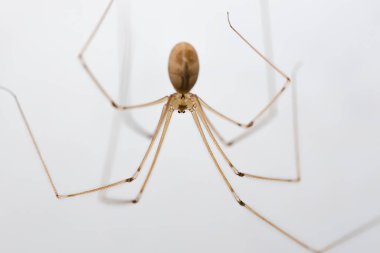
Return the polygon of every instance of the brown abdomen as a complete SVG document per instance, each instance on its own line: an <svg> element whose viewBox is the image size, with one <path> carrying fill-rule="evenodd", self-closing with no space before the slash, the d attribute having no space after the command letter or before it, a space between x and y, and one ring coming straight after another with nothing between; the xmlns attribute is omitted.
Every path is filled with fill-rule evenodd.
<svg viewBox="0 0 380 253"><path fill-rule="evenodd" d="M175 90L179 93L185 94L190 92L190 91L194 86L198 78L199 70L199 61L197 53L193 46L191 44L184 42L177 44L172 50L169 59L169 65L168 67L170 79Z"/></svg>

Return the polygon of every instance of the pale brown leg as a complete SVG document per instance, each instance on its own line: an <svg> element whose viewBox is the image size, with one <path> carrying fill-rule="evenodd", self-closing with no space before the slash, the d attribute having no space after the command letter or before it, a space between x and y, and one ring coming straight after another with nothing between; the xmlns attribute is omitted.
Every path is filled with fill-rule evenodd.
<svg viewBox="0 0 380 253"><path fill-rule="evenodd" d="M291 82L289 81L291 80L287 80L281 89L269 102L265 107L261 109L251 121L245 124L246 123L241 123L236 121L225 115L213 108L200 98L199 99L201 104L208 110L218 116L239 127L247 129L253 127L258 120L265 114L278 99L285 91L289 86Z"/></svg>
<svg viewBox="0 0 380 253"><path fill-rule="evenodd" d="M60 195L59 198L65 198L74 197L86 194L100 191L108 189L115 186L120 185L124 183L131 183L136 180L140 173L151 150L153 146L159 132L161 128L165 117L168 113L168 109L166 105L165 105L163 109L160 117L159 122L154 133L150 144L138 168L132 177L110 184L100 187L85 191L77 193L65 195Z"/></svg>
<svg viewBox="0 0 380 253"><path fill-rule="evenodd" d="M263 216L254 209L241 200L239 196L238 196L230 183L222 170L215 157L208 143L202 128L196 112L192 112L193 117L199 131L201 135L203 141L210 155L213 160L216 167L223 178L229 189L233 195L235 199L239 204L241 206L245 208L253 214L274 228L289 239L293 241L298 244L298 245L311 252L317 253L321 252L319 251L314 249L308 245L297 238L293 236Z"/></svg>
<svg viewBox="0 0 380 253"><path fill-rule="evenodd" d="M11 95L14 99L16 103L17 107L22 118L24 124L32 141L34 147L47 177L56 197L59 198L59 195L56 187L52 179L51 175L44 159L38 145L25 114L23 109L15 93L8 89L0 86L0 90L2 90L6 92Z"/></svg>
<svg viewBox="0 0 380 253"><path fill-rule="evenodd" d="M293 183L300 182L301 178L300 160L298 139L296 138L295 143L296 158L295 156L296 163L296 176L294 179L290 179L276 178L259 176L251 174L245 173L240 172L232 163L227 156L218 143L213 134L208 123L206 116L201 105L198 100L198 105L197 109L196 109L205 127L213 142L224 158L236 175L243 177L246 177L261 180L265 180L281 182Z"/></svg>
<svg viewBox="0 0 380 253"><path fill-rule="evenodd" d="M100 28L108 14L113 4L114 0L110 0L110 1L94 29L90 36L84 45L78 56L81 64L87 73L101 93L107 98L113 107L119 110L124 110L128 109L141 108L151 106L165 102L168 98L167 96L162 98L155 101L150 102L142 104L134 105L121 105L115 102L115 101L106 90L89 67L84 57L84 55L94 39Z"/></svg>
<svg viewBox="0 0 380 253"><path fill-rule="evenodd" d="M57 189L51 176L50 172L37 142L32 131L23 109L17 97L13 92L6 88L0 86L0 90L5 91L13 97L15 101L23 121L26 127L35 149L40 161L47 176L50 184L54 192L56 197L59 199L74 197L91 193L107 189L126 183L131 183L137 178L146 159L162 126L165 115L167 115L168 109L166 105L163 108L161 116L150 145L139 167L132 177L99 187L77 193L63 195L59 194Z"/></svg>
<svg viewBox="0 0 380 253"><path fill-rule="evenodd" d="M235 29L230 20L230 16L228 11L227 13L227 17L230 28L252 49L255 52L266 62L278 73L284 78L289 81L291 80L289 76L288 76L273 63L266 57L257 49L242 35Z"/></svg>
<svg viewBox="0 0 380 253"><path fill-rule="evenodd" d="M207 115L205 111L204 113L211 129L219 140L225 145L227 146L231 146L244 139L254 132L254 130L258 130L269 118L265 118L265 120L258 122L260 124L255 124L255 129L251 128L250 127L250 131L248 130L230 140L227 141L217 129L211 121ZM294 68L293 72L292 93L292 106L294 137L294 139L298 138L298 108L297 104L298 100L297 98L296 83L296 78L297 74L296 74L300 66L298 63ZM211 110L207 108L210 108L215 111L215 109L211 108L207 103L200 98L199 97L200 102L207 110ZM236 125L236 124L240 125L241 123L236 122L232 120L232 123ZM231 122L230 120L227 121Z"/></svg>
<svg viewBox="0 0 380 253"><path fill-rule="evenodd" d="M144 191L151 176L158 157L161 150L162 145L166 135L170 122L172 115L173 112L170 110L167 114L165 123L157 149L153 160L149 171L143 184L138 194L134 200L131 202L136 203L138 203L140 200Z"/></svg>
<svg viewBox="0 0 380 253"><path fill-rule="evenodd" d="M266 62L278 73L285 79L285 82L281 89L280 89L268 103L268 104L261 109L252 120L245 124L236 121L219 112L210 106L201 99L200 100L201 104L207 109L218 116L240 127L245 128L249 128L255 125L255 124L271 107L291 84L291 80L289 76L288 76L273 63L266 57L257 49L243 36L235 29L230 20L229 13L227 13L228 22L230 27L238 36L241 39L256 53Z"/></svg>
<svg viewBox="0 0 380 253"><path fill-rule="evenodd" d="M372 228L376 226L380 223L380 216L379 216L367 223L351 231L339 238L330 243L324 247L320 250L316 250L290 234L263 216L251 207L241 200L234 190L226 177L220 167L208 143L196 113L192 113L194 118L197 126L204 142L215 164L233 195L238 203L242 206L265 222L272 226L278 231L290 239L311 252L318 253L324 253L332 250L360 235ZM224 157L228 162L228 160L213 136L210 130L205 122L208 119L202 119L203 114L201 106L197 111L205 127L213 141ZM257 179L261 179L278 181L289 182L284 179L261 177L250 175L252 177ZM240 173L233 167L235 172ZM297 144L295 148L299 148ZM300 173L298 169L297 173ZM299 167L299 161L298 164Z"/></svg>
<svg viewBox="0 0 380 253"><path fill-rule="evenodd" d="M201 104L208 110L218 116L239 127L247 129L253 127L258 120L266 113L284 92L291 84L291 80L289 76L288 76L275 65L258 50L244 37L234 28L231 22L229 17L229 13L227 13L228 21L231 28L247 45L265 61L278 73L285 79L285 83L282 87L274 96L256 115L252 120L247 123L241 123L236 121L214 109L200 98L199 99ZM226 142L221 136L214 126L211 123L211 127L219 138L228 145L232 145L234 142Z"/></svg>
<svg viewBox="0 0 380 253"><path fill-rule="evenodd" d="M232 146L234 143L231 141L227 141L217 129L210 119L209 118L205 112L205 118L209 125L211 129L220 141L223 144L227 146Z"/></svg>

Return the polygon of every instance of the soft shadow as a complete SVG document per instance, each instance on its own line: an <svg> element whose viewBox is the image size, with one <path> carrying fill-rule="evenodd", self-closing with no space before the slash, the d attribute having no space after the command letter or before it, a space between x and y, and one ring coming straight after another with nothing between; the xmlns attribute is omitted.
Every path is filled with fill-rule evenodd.
<svg viewBox="0 0 380 253"><path fill-rule="evenodd" d="M119 64L120 68L119 73L119 95L118 100L122 104L127 104L130 100L129 93L131 81L133 54L133 43L131 14L131 6L130 1L119 1L115 3L114 8L118 10L119 39L118 37L120 55ZM101 181L103 185L109 183L114 165L116 151L119 145L120 135L120 131L125 127L146 138L151 138L152 134L141 126L134 118L131 111L127 110L121 113L116 111L114 114L110 134L109 142L103 167L103 175ZM108 196L107 191L101 191L98 196L100 201L106 204L131 204L132 200L112 198Z"/></svg>
<svg viewBox="0 0 380 253"><path fill-rule="evenodd" d="M123 104L128 104L130 101L130 90L132 71L133 66L132 64L134 55L133 54L133 40L131 15L131 5L129 1L118 1L116 7L119 12L118 14L119 38L118 40L120 56L119 63L120 61L119 78L119 101ZM134 118L130 110L126 110L121 114L125 126L139 134L147 138L152 138L152 133L141 126Z"/></svg>
<svg viewBox="0 0 380 253"><path fill-rule="evenodd" d="M274 61L275 59L273 51L272 29L270 12L269 1L265 0L260 0L260 9L261 17L262 31L263 45L264 55L270 59ZM270 66L266 64L266 74L268 94L268 99L271 99L276 93L276 75L274 69ZM256 130L257 130L269 123L277 114L277 104L274 104L272 108L262 120L256 126Z"/></svg>
<svg viewBox="0 0 380 253"><path fill-rule="evenodd" d="M321 252L326 252L336 248L353 239L362 235L366 232L380 225L380 215L365 224L364 224L349 232L343 236L336 240L331 243L319 251Z"/></svg>

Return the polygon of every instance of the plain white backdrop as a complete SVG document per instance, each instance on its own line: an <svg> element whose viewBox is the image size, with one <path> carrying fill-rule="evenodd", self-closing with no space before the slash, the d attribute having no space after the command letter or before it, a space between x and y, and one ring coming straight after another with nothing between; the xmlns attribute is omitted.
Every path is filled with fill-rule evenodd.
<svg viewBox="0 0 380 253"><path fill-rule="evenodd" d="M121 102L138 103L150 101L173 92L167 73L167 61L170 50L177 42L188 41L197 48L201 63L201 74L194 91L212 106L240 121L248 122L269 99L266 65L233 34L227 25L226 12L230 10L233 23L257 48L270 51L272 41L274 62L290 76L298 64L297 84L303 181L297 185L253 181L233 175L226 164L220 160L224 170L243 199L275 222L314 247L319 248L380 215L380 155L380 77L379 73L380 41L380 3L374 0L354 1L269 0L207 1L138 1L116 0L113 9L86 56L91 67L115 99ZM306 252L298 246L236 204L209 157L189 114L175 115L153 175L141 202L135 206L103 203L97 194L61 201L55 199L12 98L2 91L0 97L0 252L234 252ZM107 0L56 1L38 0L1 1L0 6L0 85L7 86L18 94L60 192L65 194L100 185L106 176L110 181L129 177L138 165L149 142L140 132L152 132L159 117L160 107L124 113L116 113L91 82L77 60L78 53L107 4ZM224 148L234 163L241 170L262 175L290 177L294 175L294 155L292 129L291 89L284 94L276 106L276 114L269 123L232 148ZM379 225L331 252L380 252ZM133 198L142 182L143 175L136 183L109 191L108 197ZM233 137L242 132L233 126L211 117L227 137ZM281 88L282 80L276 76L275 89Z"/></svg>

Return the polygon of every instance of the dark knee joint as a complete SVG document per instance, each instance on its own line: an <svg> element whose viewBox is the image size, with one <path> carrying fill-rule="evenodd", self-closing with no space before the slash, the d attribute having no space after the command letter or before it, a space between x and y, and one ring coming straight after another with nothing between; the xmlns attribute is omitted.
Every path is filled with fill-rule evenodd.
<svg viewBox="0 0 380 253"><path fill-rule="evenodd" d="M129 178L124 181L128 183L129 183L134 181L136 179L132 177L133 178Z"/></svg>
<svg viewBox="0 0 380 253"><path fill-rule="evenodd" d="M239 172L236 174L240 177L244 177L246 175L244 173L240 172Z"/></svg>
<svg viewBox="0 0 380 253"><path fill-rule="evenodd" d="M119 109L119 107L113 100L111 103L112 107L116 108L114 109Z"/></svg>

